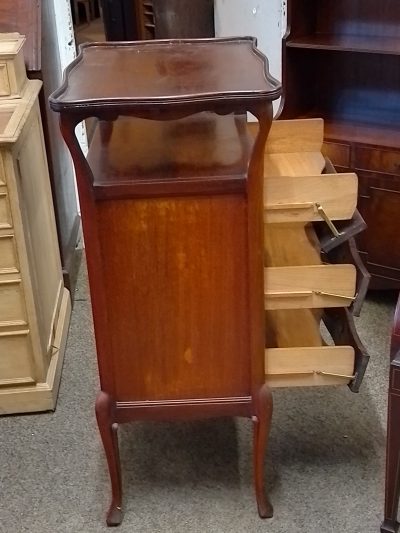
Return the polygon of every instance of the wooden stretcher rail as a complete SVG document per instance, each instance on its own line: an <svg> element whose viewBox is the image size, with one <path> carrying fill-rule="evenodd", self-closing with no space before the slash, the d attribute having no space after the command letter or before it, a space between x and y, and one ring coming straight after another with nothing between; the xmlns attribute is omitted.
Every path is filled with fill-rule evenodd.
<svg viewBox="0 0 400 533"><path fill-rule="evenodd" d="M264 269L265 305L265 310L284 309L339 307L350 307L355 295L356 279L356 268L352 265L341 265L318 265L298 266L268 267Z"/></svg>

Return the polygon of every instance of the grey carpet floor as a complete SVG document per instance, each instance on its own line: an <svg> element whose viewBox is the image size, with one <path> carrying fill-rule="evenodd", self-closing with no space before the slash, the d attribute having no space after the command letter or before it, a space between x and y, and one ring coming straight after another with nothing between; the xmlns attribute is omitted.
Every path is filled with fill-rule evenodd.
<svg viewBox="0 0 400 533"><path fill-rule="evenodd" d="M371 355L371 361L360 394L353 394L346 388L280 390L274 393L275 404L266 469L267 484L275 511L274 518L262 521L258 518L252 487L251 444L251 422L239 419L225 419L186 423L139 423L123 426L119 432L123 475L125 516L119 532L152 533L156 532L193 533L215 532L326 533L378 533L383 510L385 433L389 335L395 302L392 294L369 296L357 324L358 330ZM109 485L105 461L95 422L93 406L98 385L90 306L85 270L83 266L75 301L57 408L55 412L36 415L2 417L0 421L0 532L12 533L100 533L109 530L104 523L104 513L108 503Z"/></svg>

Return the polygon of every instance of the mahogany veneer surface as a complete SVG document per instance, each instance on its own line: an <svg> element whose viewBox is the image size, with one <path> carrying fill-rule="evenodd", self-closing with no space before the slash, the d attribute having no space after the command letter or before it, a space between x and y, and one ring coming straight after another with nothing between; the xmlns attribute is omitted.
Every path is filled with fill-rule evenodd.
<svg viewBox="0 0 400 533"><path fill-rule="evenodd" d="M129 190L134 196L156 194L163 182L169 186L169 194L185 183L185 193L204 190L204 183L209 182L208 191L213 184L221 191L228 191L227 187L244 188L247 177L247 170L253 144L252 138L246 134L246 115L238 116L231 115L221 116L205 112L178 120L158 121L127 117L122 117L111 124L109 137L102 138L101 129L109 127L103 123L96 129L89 151L88 160L93 172L94 186L98 198L107 194L107 186L118 185L118 189L114 189L115 194Z"/></svg>
<svg viewBox="0 0 400 533"><path fill-rule="evenodd" d="M68 68L63 86L50 97L51 108L60 111L62 132L74 159L81 203L100 376L101 389L96 404L96 414L108 461L112 485L112 500L107 519L109 526L121 522L121 480L116 435L116 423L145 419L170 419L233 415L251 417L254 423L254 465L256 494L260 517L272 516L272 509L264 494L263 462L272 409L272 396L265 382L264 359L265 339L263 293L263 153L272 120L272 100L280 96L279 84L268 75L267 60L256 48L253 38L238 38L83 45L77 59ZM86 161L74 133L76 124L92 115L100 120ZM255 141L251 140L245 124L245 111L251 111L259 120L260 127Z"/></svg>
<svg viewBox="0 0 400 533"><path fill-rule="evenodd" d="M53 95L53 108L59 110L68 105L81 104L88 101L93 105L98 99L102 104L141 103L148 105L155 100L159 103L204 100L212 97L218 100L242 97L252 100L262 97L271 99L278 97L280 93L280 85L260 68L263 64L263 58L255 48L252 39L200 39L196 41L151 41L144 44L139 41L135 43L123 42L113 45L109 43L94 43L81 46L81 55L70 65L68 83ZM111 64L115 74L111 83L103 83L107 64ZM245 76L242 67L244 63L252 76ZM80 75L81 68L85 70L85 76Z"/></svg>

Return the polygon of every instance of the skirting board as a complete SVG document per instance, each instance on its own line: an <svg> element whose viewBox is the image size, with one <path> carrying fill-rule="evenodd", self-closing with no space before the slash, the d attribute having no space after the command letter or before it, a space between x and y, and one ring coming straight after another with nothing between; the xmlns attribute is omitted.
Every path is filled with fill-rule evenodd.
<svg viewBox="0 0 400 533"><path fill-rule="evenodd" d="M0 388L0 415L45 411L54 410L56 405L66 345L71 313L71 301L69 291L64 289L54 341L54 349L48 370L46 382L42 383L37 383L31 386L12 387Z"/></svg>

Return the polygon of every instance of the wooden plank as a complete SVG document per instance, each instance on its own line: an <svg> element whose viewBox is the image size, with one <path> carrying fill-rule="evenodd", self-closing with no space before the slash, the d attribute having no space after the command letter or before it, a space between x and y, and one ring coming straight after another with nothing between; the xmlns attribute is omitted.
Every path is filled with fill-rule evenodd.
<svg viewBox="0 0 400 533"><path fill-rule="evenodd" d="M294 177L284 176L264 178L264 223L278 223L297 221L306 222L323 220L317 209L316 204L320 205L331 220L343 220L350 219L354 214L357 203L358 181L357 176L352 173L346 174L337 174L313 176L300 176Z"/></svg>
<svg viewBox="0 0 400 533"><path fill-rule="evenodd" d="M267 142L266 149L266 153L282 153L305 152L321 152L324 133L324 124L323 119L317 118L311 119L277 120L273 121ZM249 123L249 131L255 136L257 132L257 124Z"/></svg>
<svg viewBox="0 0 400 533"><path fill-rule="evenodd" d="M339 376L353 376L354 368L354 349L349 346L325 346L321 347L272 348L265 350L265 363L266 381L273 387L313 386L346 384L352 379ZM331 376L318 373L323 372L330 374L338 374L335 376Z"/></svg>
<svg viewBox="0 0 400 533"><path fill-rule="evenodd" d="M276 267L289 265L298 266L321 265L319 242L312 224L294 223L286 223L284 224L275 224L266 226L264 236L264 265L272 267ZM266 329L266 347L314 346L322 345L319 327L322 313L319 309L296 309L292 310L265 311ZM297 324L303 325L300 329Z"/></svg>
<svg viewBox="0 0 400 533"><path fill-rule="evenodd" d="M280 348L316 346L322 346L325 344L321 336L320 327L321 312L317 309L297 309L283 310L278 310L266 311L266 348Z"/></svg>
<svg viewBox="0 0 400 533"><path fill-rule="evenodd" d="M266 267L264 271L265 310L280 309L321 308L330 307L348 307L351 303L355 293L356 279L356 268L352 265L312 265L308 266Z"/></svg>
<svg viewBox="0 0 400 533"><path fill-rule="evenodd" d="M276 267L289 265L294 266L321 264L319 242L317 238L312 224L296 223L273 224L265 226L264 239L264 262L265 266Z"/></svg>
<svg viewBox="0 0 400 533"><path fill-rule="evenodd" d="M321 152L301 152L297 153L264 154L264 176L292 176L313 175L317 175L321 174L325 167L325 160Z"/></svg>

